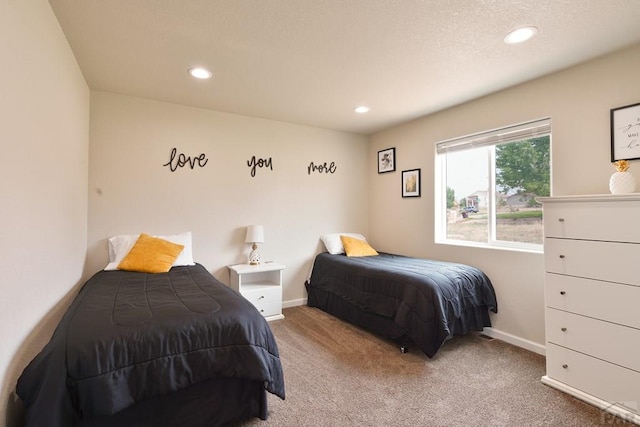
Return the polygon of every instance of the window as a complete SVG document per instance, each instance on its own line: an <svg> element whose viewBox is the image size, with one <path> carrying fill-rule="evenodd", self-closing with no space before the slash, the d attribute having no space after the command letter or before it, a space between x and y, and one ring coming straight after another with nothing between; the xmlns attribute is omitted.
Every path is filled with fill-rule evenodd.
<svg viewBox="0 0 640 427"><path fill-rule="evenodd" d="M543 119L441 142L436 145L436 242L443 243L505 247L534 250L542 250L542 207L534 198L550 195L550 157L551 119Z"/></svg>

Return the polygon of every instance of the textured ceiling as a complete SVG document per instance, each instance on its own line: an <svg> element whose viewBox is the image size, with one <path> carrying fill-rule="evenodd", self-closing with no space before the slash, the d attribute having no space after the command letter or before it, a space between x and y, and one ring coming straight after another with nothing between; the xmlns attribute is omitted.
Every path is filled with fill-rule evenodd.
<svg viewBox="0 0 640 427"><path fill-rule="evenodd" d="M482 96L619 49L640 42L640 0L226 0L49 0L91 89L135 96L245 115L366 134ZM508 32L522 25L536 25L540 35L521 45L505 45L502 40ZM187 75L188 67L203 66L213 70L214 79L199 82ZM372 108L366 115L354 114L353 108L362 103Z"/></svg>

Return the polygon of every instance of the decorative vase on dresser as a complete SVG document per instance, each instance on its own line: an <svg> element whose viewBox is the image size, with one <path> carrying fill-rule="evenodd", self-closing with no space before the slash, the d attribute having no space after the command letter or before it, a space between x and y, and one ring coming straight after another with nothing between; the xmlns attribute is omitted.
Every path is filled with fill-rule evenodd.
<svg viewBox="0 0 640 427"><path fill-rule="evenodd" d="M619 172L615 172L610 178L609 185L610 190L612 194L616 194L633 193L635 190L635 179L631 173L624 171Z"/></svg>
<svg viewBox="0 0 640 427"><path fill-rule="evenodd" d="M542 379L543 383L579 398L627 421L640 424L640 194L592 195L537 198L544 206L544 231L546 351L546 374Z"/></svg>
<svg viewBox="0 0 640 427"><path fill-rule="evenodd" d="M612 194L634 193L636 185L634 176L629 171L629 164L627 160L619 160L613 163L617 171L611 175L609 182L609 187Z"/></svg>

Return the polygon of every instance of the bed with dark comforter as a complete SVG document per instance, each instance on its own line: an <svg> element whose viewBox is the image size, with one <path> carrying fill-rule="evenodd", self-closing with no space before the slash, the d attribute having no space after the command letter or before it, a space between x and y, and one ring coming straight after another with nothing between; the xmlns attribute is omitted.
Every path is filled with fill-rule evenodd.
<svg viewBox="0 0 640 427"><path fill-rule="evenodd" d="M283 374L276 342L266 321L248 301L213 277L202 265L174 267L167 273L154 274L120 271L101 271L85 283L59 324L51 340L26 368L18 381L17 393L26 405L26 426L121 425L167 426L172 425L221 425L252 417L266 418L266 391L285 398Z"/></svg>
<svg viewBox="0 0 640 427"><path fill-rule="evenodd" d="M455 334L463 334L490 326L489 310L497 314L497 304L495 292L490 280L481 270L467 265L381 253L377 256L351 257L341 254L330 254L325 252L316 256L310 279L306 284L308 295L308 305L314 307L387 338L399 341L404 345L414 343L429 357L433 357L445 342Z"/></svg>

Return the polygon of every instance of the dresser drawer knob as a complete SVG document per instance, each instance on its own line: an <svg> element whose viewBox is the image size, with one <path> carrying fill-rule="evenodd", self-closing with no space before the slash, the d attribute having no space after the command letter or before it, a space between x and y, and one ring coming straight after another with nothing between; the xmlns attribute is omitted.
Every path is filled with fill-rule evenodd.
<svg viewBox="0 0 640 427"><path fill-rule="evenodd" d="M558 218L559 223L560 222L564 222L566 220L563 218Z"/></svg>
<svg viewBox="0 0 640 427"><path fill-rule="evenodd" d="M561 330L561 331L566 332L567 330L567 328L566 327L562 327Z"/></svg>
<svg viewBox="0 0 640 427"><path fill-rule="evenodd" d="M560 291L561 296L562 295L565 295L567 293L564 291Z"/></svg>
<svg viewBox="0 0 640 427"><path fill-rule="evenodd" d="M560 255L559 256L560 259L564 259L565 257L566 256L562 254Z"/></svg>
<svg viewBox="0 0 640 427"><path fill-rule="evenodd" d="M562 367L563 369L567 369L568 367L568 365L567 364L563 364Z"/></svg>

